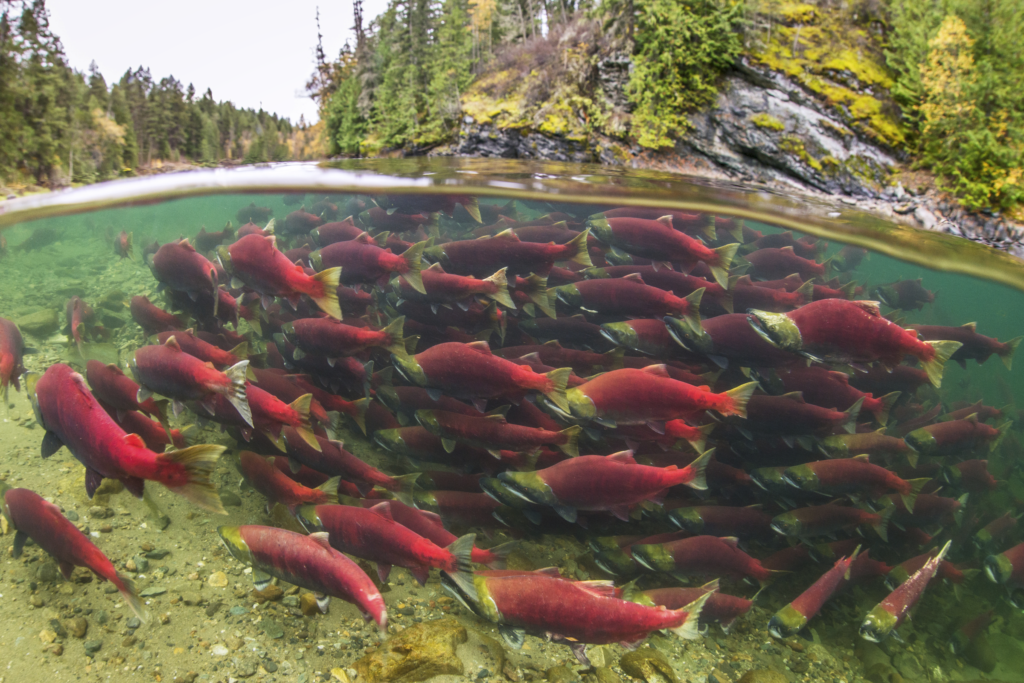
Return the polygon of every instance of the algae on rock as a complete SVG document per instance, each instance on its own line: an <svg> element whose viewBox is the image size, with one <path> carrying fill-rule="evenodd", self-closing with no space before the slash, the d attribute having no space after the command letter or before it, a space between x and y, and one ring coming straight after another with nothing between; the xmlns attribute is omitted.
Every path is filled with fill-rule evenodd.
<svg viewBox="0 0 1024 683"><path fill-rule="evenodd" d="M442 674L461 675L465 668L456 653L457 646L467 641L468 635L464 626L451 616L440 619L416 624L386 640L378 650L359 659L353 665L359 675L359 680L365 683L414 683Z"/></svg>

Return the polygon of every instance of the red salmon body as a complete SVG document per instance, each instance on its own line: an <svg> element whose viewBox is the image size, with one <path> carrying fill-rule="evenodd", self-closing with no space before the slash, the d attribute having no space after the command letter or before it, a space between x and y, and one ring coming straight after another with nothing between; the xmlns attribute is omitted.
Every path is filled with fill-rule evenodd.
<svg viewBox="0 0 1024 683"><path fill-rule="evenodd" d="M151 303L147 297L139 295L131 297L130 304L130 312L133 320L141 327L147 336L166 331L183 329L185 322L182 318L163 310Z"/></svg>
<svg viewBox="0 0 1024 683"><path fill-rule="evenodd" d="M9 386L13 385L16 390L20 390L19 376L25 372L23 364L23 356L26 348L19 329L12 321L0 317L0 395L6 404L9 391Z"/></svg>
<svg viewBox="0 0 1024 683"><path fill-rule="evenodd" d="M139 385L126 375L114 364L106 365L97 360L88 360L86 378L93 393L101 402L119 412L138 411L154 417L164 418L164 410L151 397L139 403L138 398Z"/></svg>
<svg viewBox="0 0 1024 683"><path fill-rule="evenodd" d="M962 345L950 358L966 368L966 360L975 359L980 365L993 355L998 355L1008 370L1012 370L1012 361L1015 350L1023 337L1017 337L1006 342L1001 342L997 339L977 333L975 322L958 327L919 325L911 325L910 328L917 331L921 339L928 341L943 340L959 341Z"/></svg>
<svg viewBox="0 0 1024 683"><path fill-rule="evenodd" d="M821 366L808 366L802 368L798 366L777 372L787 392L801 392L805 400L816 405L845 411L857 401L863 399L861 412L870 412L883 427L887 422L891 407L900 396L900 392L894 392L878 398L857 389L849 384L849 376L841 372L831 371Z"/></svg>
<svg viewBox="0 0 1024 683"><path fill-rule="evenodd" d="M326 223L315 228L310 233L316 243L320 247L324 247L331 244L353 240L363 234L364 230L356 225L349 217L342 221Z"/></svg>
<svg viewBox="0 0 1024 683"><path fill-rule="evenodd" d="M373 347L383 348L392 353L405 354L405 349L403 334L404 317L396 319L384 329L378 330L356 327L326 318L302 318L286 324L282 327L282 332L287 340L306 353L319 354L331 359L343 356L350 356Z"/></svg>
<svg viewBox="0 0 1024 683"><path fill-rule="evenodd" d="M323 223L323 221L319 216L306 212L303 207L288 214L285 218L282 225L282 232L288 234L306 234Z"/></svg>
<svg viewBox="0 0 1024 683"><path fill-rule="evenodd" d="M503 267L507 267L509 274L527 276L532 272L545 277L557 261L571 261L589 268L592 264L588 253L587 242L589 231L584 231L565 244L522 242L510 228L497 235L474 240L455 241L429 248L425 252L429 259L441 264L446 272L483 277Z"/></svg>
<svg viewBox="0 0 1024 683"><path fill-rule="evenodd" d="M188 240L184 239L178 242L172 242L162 245L154 254L151 264L154 276L160 282L170 289L185 292L192 296L202 293L210 295L214 300L213 315L217 314L217 303L219 299L217 295L218 279L216 267L193 247Z"/></svg>
<svg viewBox="0 0 1024 683"><path fill-rule="evenodd" d="M138 435L126 433L105 411L85 386L83 377L64 364L54 364L36 382L32 392L34 406L46 431L42 446L43 457L49 457L63 445L86 467L85 485L90 498L104 478L120 480L133 495L141 499L145 480L156 481L201 507L216 512L225 513L210 478L216 461L223 450L223 446L203 445L158 454L148 449Z"/></svg>
<svg viewBox="0 0 1024 683"><path fill-rule="evenodd" d="M194 244L197 250L202 253L206 253L224 242L234 238L234 232L229 222L223 230L207 232L204 225L194 239Z"/></svg>
<svg viewBox="0 0 1024 683"><path fill-rule="evenodd" d="M63 577L70 582L73 567L78 566L88 568L102 580L110 581L122 595L129 606L140 619L146 619L145 611L131 581L117 572L112 562L72 523L64 517L57 506L48 502L32 491L22 488L14 488L6 491L3 498L4 507L16 532L13 544L13 558L19 558L26 539L30 538L43 550L56 560Z"/></svg>
<svg viewBox="0 0 1024 683"><path fill-rule="evenodd" d="M173 335L179 347L184 352L205 362L209 362L222 369L236 364L245 358L248 351L248 345L244 342L231 351L226 351L197 337L191 330L181 331L179 330L162 332L157 335L157 340L163 345Z"/></svg>
<svg viewBox="0 0 1024 683"><path fill-rule="evenodd" d="M771 577L771 571L763 567L760 562L740 550L735 539L701 535L661 544L649 545L636 545L632 547L633 557L642 565L652 571L668 572L693 576L730 576L738 579L748 577L763 583Z"/></svg>
<svg viewBox="0 0 1024 683"><path fill-rule="evenodd" d="M331 269L337 267L341 268L339 283L350 285L365 283L373 284L388 277L393 273L401 275L420 293L424 293L420 272L422 268L421 258L426 242L418 243L399 256L377 246L368 234L364 233L355 239L331 244L311 253L310 260L315 270Z"/></svg>
<svg viewBox="0 0 1024 683"><path fill-rule="evenodd" d="M240 472L253 488L267 499L267 510L277 502L287 507L305 504L317 505L337 502L338 478L330 479L320 488L307 488L283 474L274 464L265 458L250 451L243 451L239 454Z"/></svg>
<svg viewBox="0 0 1024 683"><path fill-rule="evenodd" d="M311 276L302 267L289 260L276 246L276 238L249 235L228 246L218 248L218 256L223 266L230 274L263 296L265 308L269 306L269 297L284 297L295 307L301 294L309 296L322 310L333 318L340 319L341 315L336 292L339 282L339 273L337 269L329 268Z"/></svg>
<svg viewBox="0 0 1024 683"><path fill-rule="evenodd" d="M769 248L759 249L746 255L746 259L753 267L750 274L756 278L770 280L785 277L793 273L798 273L803 280L807 280L825 275L827 267L812 260L797 255L793 247L783 247L781 248Z"/></svg>

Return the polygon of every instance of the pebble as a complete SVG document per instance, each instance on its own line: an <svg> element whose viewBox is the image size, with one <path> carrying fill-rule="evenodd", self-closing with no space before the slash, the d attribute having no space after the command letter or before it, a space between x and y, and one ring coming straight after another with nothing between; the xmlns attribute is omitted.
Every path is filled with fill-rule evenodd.
<svg viewBox="0 0 1024 683"><path fill-rule="evenodd" d="M222 644L215 644L211 649L211 654L218 657L227 656L229 652L228 648Z"/></svg>
<svg viewBox="0 0 1024 683"><path fill-rule="evenodd" d="M126 628L133 630L138 629L141 625L141 620L137 617L131 617L126 624Z"/></svg>
<svg viewBox="0 0 1024 683"><path fill-rule="evenodd" d="M76 617L71 619L67 623L67 630L74 638L84 638L88 629L88 623L86 619L82 617Z"/></svg>
<svg viewBox="0 0 1024 683"><path fill-rule="evenodd" d="M145 572L149 570L149 562L145 556L137 555L130 561L134 562L138 572Z"/></svg>
<svg viewBox="0 0 1024 683"><path fill-rule="evenodd" d="M220 491L220 497L221 501L224 506L241 506L242 502L240 497L232 491Z"/></svg>
<svg viewBox="0 0 1024 683"><path fill-rule="evenodd" d="M145 557L149 559L158 560L164 559L168 555L170 554L170 551L165 549L150 549L145 553Z"/></svg>
<svg viewBox="0 0 1024 683"><path fill-rule="evenodd" d="M73 510L69 510L65 515L68 520L72 522L76 522L80 519L78 513Z"/></svg>
<svg viewBox="0 0 1024 683"><path fill-rule="evenodd" d="M109 620L109 616L107 612L103 610L99 610L94 616L94 619L97 623L102 625L106 624Z"/></svg>
<svg viewBox="0 0 1024 683"><path fill-rule="evenodd" d="M88 640L90 641L85 641L84 646L85 651L90 654L93 654L100 650L102 646L102 641L98 640Z"/></svg>
<svg viewBox="0 0 1024 683"><path fill-rule="evenodd" d="M210 617L214 616L221 607L223 603L219 600L214 600L208 604L205 610L206 616Z"/></svg>
<svg viewBox="0 0 1024 683"><path fill-rule="evenodd" d="M236 651L244 646L244 641L239 637L231 635L225 639L225 643L231 650Z"/></svg>
<svg viewBox="0 0 1024 683"><path fill-rule="evenodd" d="M55 619L49 619L49 625L50 630L54 631L57 636L63 638L67 637L68 634L66 630L59 620Z"/></svg>
<svg viewBox="0 0 1024 683"><path fill-rule="evenodd" d="M246 614L248 611L248 609L242 606L236 606L231 607L229 611L230 615L235 616L240 616Z"/></svg>
<svg viewBox="0 0 1024 683"><path fill-rule="evenodd" d="M226 574L222 571L218 571L211 574L206 582L212 587L221 588L228 586L228 580Z"/></svg>
<svg viewBox="0 0 1024 683"><path fill-rule="evenodd" d="M263 619L263 625L264 631L267 636L273 639L283 638L284 632L283 627L276 621L272 619Z"/></svg>
<svg viewBox="0 0 1024 683"><path fill-rule="evenodd" d="M32 607L38 608L43 606L44 604L42 597L37 594L34 594L29 597L29 602Z"/></svg>
<svg viewBox="0 0 1024 683"><path fill-rule="evenodd" d="M167 592L165 588L154 586L152 586L145 589L138 594L142 597L153 597L161 595Z"/></svg>

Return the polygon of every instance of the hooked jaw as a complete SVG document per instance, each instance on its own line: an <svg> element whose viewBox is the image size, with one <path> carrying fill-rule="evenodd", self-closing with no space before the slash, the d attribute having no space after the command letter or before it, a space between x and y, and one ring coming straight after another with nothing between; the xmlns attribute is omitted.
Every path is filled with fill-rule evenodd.
<svg viewBox="0 0 1024 683"><path fill-rule="evenodd" d="M220 263L228 273L233 273L232 260L228 247L223 245L217 248L217 255Z"/></svg>
<svg viewBox="0 0 1024 683"><path fill-rule="evenodd" d="M877 643L882 641L891 633L897 622L897 617L887 611L879 605L874 608L866 617L859 630L861 637L871 642Z"/></svg>
<svg viewBox="0 0 1024 683"><path fill-rule="evenodd" d="M379 430L374 433L373 438L377 444L386 450L393 452L403 452L404 440L399 429L388 429L386 430Z"/></svg>
<svg viewBox="0 0 1024 683"><path fill-rule="evenodd" d="M780 515L772 520L771 527L775 532L788 537L800 537L800 522L794 519L789 519L784 515Z"/></svg>
<svg viewBox="0 0 1024 683"><path fill-rule="evenodd" d="M605 244L610 246L612 241L613 236L611 227L606 218L591 218L586 221L586 226L590 228L593 235L600 241Z"/></svg>
<svg viewBox="0 0 1024 683"><path fill-rule="evenodd" d="M419 386L429 386L429 381L418 361L413 356L400 356L397 354L392 354L391 358L394 365L401 375L409 381Z"/></svg>
<svg viewBox="0 0 1024 683"><path fill-rule="evenodd" d="M800 489L808 491L815 491L818 487L819 479L812 469L806 465L801 465L789 468L782 473L782 479L791 486Z"/></svg>
<svg viewBox="0 0 1024 683"><path fill-rule="evenodd" d="M636 349L638 344L637 334L634 328L627 322L619 322L602 324L600 332L601 336L618 346L629 349Z"/></svg>
<svg viewBox="0 0 1024 683"><path fill-rule="evenodd" d="M698 510L691 508L681 508L670 513L669 517L672 522L681 529L695 535L699 535L703 534L704 522Z"/></svg>
<svg viewBox="0 0 1024 683"><path fill-rule="evenodd" d="M504 486L506 490L517 497L529 502L545 505L553 505L559 503L549 485L541 479L537 472L520 472L506 471L498 474L497 478Z"/></svg>
<svg viewBox="0 0 1024 683"><path fill-rule="evenodd" d="M662 545L656 544L640 545L631 547L631 553L634 559L642 566L651 571L672 572L675 568L676 563L672 556L668 553Z"/></svg>
<svg viewBox="0 0 1024 683"><path fill-rule="evenodd" d="M710 335L702 328L698 331L682 319L667 315L663 320L670 335L675 342L688 351L707 354L714 353L714 344Z"/></svg>
<svg viewBox="0 0 1024 683"><path fill-rule="evenodd" d="M774 313L750 308L748 312L748 320L757 334L770 344L781 350L797 353L803 350L802 336L799 329L790 317L783 313Z"/></svg>
<svg viewBox="0 0 1024 683"><path fill-rule="evenodd" d="M986 574L991 581L998 584L1005 584L1011 579L1014 569L1012 562L1003 554L988 556L984 563Z"/></svg>
<svg viewBox="0 0 1024 683"><path fill-rule="evenodd" d="M773 616L768 625L768 632L774 637L781 640L790 637L800 631L807 622L807 617L802 614L790 604L782 608Z"/></svg>

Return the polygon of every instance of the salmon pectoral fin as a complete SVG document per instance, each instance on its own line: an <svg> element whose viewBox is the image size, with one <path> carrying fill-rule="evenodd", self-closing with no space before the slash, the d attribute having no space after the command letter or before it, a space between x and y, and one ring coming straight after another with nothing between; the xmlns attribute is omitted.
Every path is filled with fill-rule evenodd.
<svg viewBox="0 0 1024 683"><path fill-rule="evenodd" d="M87 490L87 497L91 499L96 490L102 482L103 476L95 470L87 468L85 478L86 492Z"/></svg>
<svg viewBox="0 0 1024 683"><path fill-rule="evenodd" d="M51 456L59 450L64 445L58 436L54 433L49 431L44 434L41 445L41 457L45 459Z"/></svg>
<svg viewBox="0 0 1024 683"><path fill-rule="evenodd" d="M19 559L22 555L24 546L29 537L27 533L19 530L15 534L12 551L12 557L15 559Z"/></svg>
<svg viewBox="0 0 1024 683"><path fill-rule="evenodd" d="M127 477L121 480L127 490L135 497L139 499L143 497L145 481L144 479L136 477Z"/></svg>

